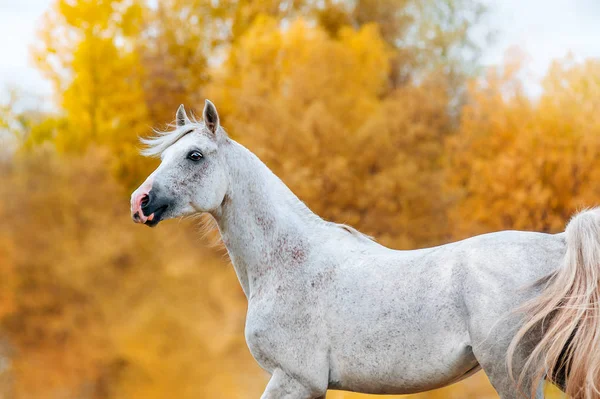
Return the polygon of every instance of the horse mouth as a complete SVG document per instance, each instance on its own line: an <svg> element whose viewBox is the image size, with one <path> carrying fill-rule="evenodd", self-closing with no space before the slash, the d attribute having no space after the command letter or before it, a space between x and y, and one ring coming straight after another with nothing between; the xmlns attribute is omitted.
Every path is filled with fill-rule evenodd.
<svg viewBox="0 0 600 399"><path fill-rule="evenodd" d="M168 205L165 205L158 207L154 212L150 213L151 214L147 216L147 219L144 224L148 226L153 227L157 225L162 219L162 217L164 213L168 207Z"/></svg>

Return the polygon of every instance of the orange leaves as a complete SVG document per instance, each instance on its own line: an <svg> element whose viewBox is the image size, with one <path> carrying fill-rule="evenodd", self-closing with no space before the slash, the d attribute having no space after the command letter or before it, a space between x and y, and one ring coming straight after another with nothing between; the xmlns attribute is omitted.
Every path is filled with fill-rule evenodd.
<svg viewBox="0 0 600 399"><path fill-rule="evenodd" d="M459 132L448 141L449 176L452 193L459 194L451 213L458 236L470 235L476 232L513 228L553 232L561 231L570 214L582 206L596 204L597 193L594 182L597 175L600 146L597 133L600 120L590 109L600 98L597 74L598 62L589 61L581 65L555 64L545 79L544 92L538 101L530 101L518 88L520 84L514 75L520 71L514 67L509 74L488 74L487 80L471 88L471 101L464 110Z"/></svg>
<svg viewBox="0 0 600 399"><path fill-rule="evenodd" d="M232 49L226 62L215 70L215 80L210 86L210 93L223 109L223 113L238 112L232 102L237 101L239 96L252 96L256 101L273 102L283 101L289 109L295 108L297 112L317 101L324 102L329 113L335 113L334 118L344 113L343 124L355 126L361 122L356 119L361 114L353 111L363 107L365 115L374 108L369 102L373 102L385 86L389 65L389 54L374 26L366 26L358 31L347 29L343 30L338 40L330 38L321 28L312 26L307 21L297 20L285 29L281 29L275 20L263 17L257 19L254 24ZM338 94L345 90L344 97Z"/></svg>
<svg viewBox="0 0 600 399"><path fill-rule="evenodd" d="M149 113L143 88L144 69L139 55L134 49L132 35L137 39L141 25L142 5L134 0L73 1L57 0L52 8L46 14L39 33L41 43L34 51L38 66L46 73L55 87L63 118L54 118L33 128L31 137L27 141L27 145L49 141L61 153L80 153L92 145L107 146L116 155L111 163L115 173L126 185L133 186L138 178L130 172L147 170L147 163L137 156L138 137L147 133Z"/></svg>

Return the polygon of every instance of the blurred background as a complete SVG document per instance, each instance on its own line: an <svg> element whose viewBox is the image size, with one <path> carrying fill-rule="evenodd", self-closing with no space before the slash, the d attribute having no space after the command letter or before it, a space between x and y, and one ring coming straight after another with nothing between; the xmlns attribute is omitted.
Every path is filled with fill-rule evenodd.
<svg viewBox="0 0 600 399"><path fill-rule="evenodd" d="M0 0L0 351L0 398L259 398L268 377L251 358L243 338L246 300L215 232L202 233L197 221L169 221L152 230L130 222L128 196L157 164L140 156L138 138L172 121L179 103L200 114L206 97L216 104L229 135L254 151L321 217L353 225L388 246L405 249L435 245L490 231L513 228L559 233L574 210L598 204L600 196L600 5L598 1L361 0ZM411 398L498 398L482 373L458 384ZM332 392L327 398L368 398L359 394ZM547 388L551 399L560 397L552 387Z"/></svg>

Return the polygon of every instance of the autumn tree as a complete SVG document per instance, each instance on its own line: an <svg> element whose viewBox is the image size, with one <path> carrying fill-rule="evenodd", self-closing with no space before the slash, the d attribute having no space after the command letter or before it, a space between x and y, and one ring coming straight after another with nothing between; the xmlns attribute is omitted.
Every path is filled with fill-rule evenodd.
<svg viewBox="0 0 600 399"><path fill-rule="evenodd" d="M474 83L470 90L471 103L464 110L459 133L447 143L449 193L455 196L451 216L455 236L461 237L490 230L521 229L551 232L562 231L567 220L576 210L595 203L598 196L597 181L600 146L599 138L600 121L597 117L600 63L594 59L578 65L565 60L555 62L543 82L544 91L538 101L532 100L526 95L518 78L519 63L508 62L502 67L490 69L486 78Z"/></svg>
<svg viewBox="0 0 600 399"><path fill-rule="evenodd" d="M33 49L34 58L40 69L53 83L64 118L64 123L55 124L50 139L59 151L68 152L84 151L90 143L109 146L115 154L113 165L116 174L130 185L135 184L130 177L139 175L144 168L137 155L137 138L148 131L148 114L141 80L143 76L140 60L134 49L133 39L140 33L143 7L133 0L105 0L101 1L81 0L74 1L58 0L45 15L39 31L40 42ZM29 141L36 142L47 140L47 135L34 133Z"/></svg>
<svg viewBox="0 0 600 399"><path fill-rule="evenodd" d="M445 78L445 96L451 107L456 91L462 86L463 78L469 74L476 57L464 58L470 54L477 54L477 47L471 39L473 29L478 23L485 7L477 0L447 0L443 2L402 0L368 1L313 1L231 0L220 2L204 0L167 0L154 4L140 0L57 0L46 14L39 30L40 42L34 46L34 57L38 66L53 83L64 117L32 133L30 143L51 140L60 151L81 151L91 142L109 146L117 156L113 166L117 175L130 186L134 185L135 177L147 173L147 164L136 157L136 139L147 132L151 126L162 126L172 118L172 111L181 103L200 105L215 71L259 18L270 15L282 28L302 14L307 22L319 24L336 41L349 30L375 24L389 51L385 91L380 91L379 96L389 95L391 89L426 81L432 73Z"/></svg>
<svg viewBox="0 0 600 399"><path fill-rule="evenodd" d="M138 41L138 50L145 66L144 91L153 124L162 124L171 118L172 110L182 103L190 105L201 104L206 93L205 87L211 80L211 69L218 68L233 46L246 35L258 18L271 17L284 27L299 17L321 26L330 36L335 37L350 27L357 29L370 24L377 25L383 40L387 43L390 53L387 85L391 89L423 80L433 73L444 76L448 99L453 101L450 106L456 107L466 79L475 73L481 44L473 39L475 27L483 32L480 22L486 10L482 2L475 0L449 0L441 1L392 0L376 1L364 0L342 1L291 0L287 1L261 0L230 0L217 2L205 0L166 0L157 3L156 7L146 7L143 32Z"/></svg>

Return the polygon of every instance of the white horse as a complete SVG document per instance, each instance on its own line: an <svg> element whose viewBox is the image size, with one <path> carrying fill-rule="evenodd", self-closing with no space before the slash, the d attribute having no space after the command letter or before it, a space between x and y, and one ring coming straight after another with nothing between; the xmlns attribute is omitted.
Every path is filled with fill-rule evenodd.
<svg viewBox="0 0 600 399"><path fill-rule="evenodd" d="M324 397L327 389L383 394L407 394L439 388L465 378L482 368L502 398L516 398L522 394L542 398L540 380L549 377L574 397L597 398L600 369L599 287L600 263L600 211L592 210L578 214L561 234L507 231L483 235L438 247L408 251L393 250L380 245L349 226L328 222L313 214L255 155L228 137L220 125L216 108L207 100L202 121L189 121L182 105L176 113L176 129L145 141L145 155L160 156L163 162L131 196L131 213L134 221L152 226L165 219L206 212L214 216L248 302L245 336L253 357L272 376L261 398L307 399Z"/></svg>

